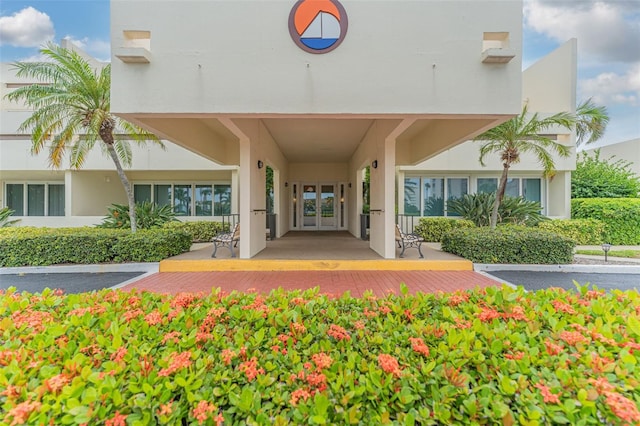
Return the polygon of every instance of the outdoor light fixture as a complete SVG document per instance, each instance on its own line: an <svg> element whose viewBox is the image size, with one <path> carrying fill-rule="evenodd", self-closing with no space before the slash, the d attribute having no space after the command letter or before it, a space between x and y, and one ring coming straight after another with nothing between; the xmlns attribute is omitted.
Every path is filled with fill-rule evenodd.
<svg viewBox="0 0 640 426"><path fill-rule="evenodd" d="M285 182L285 187L288 187L288 182Z"/></svg>
<svg viewBox="0 0 640 426"><path fill-rule="evenodd" d="M603 243L602 246L602 250L604 251L605 255L605 262L607 262L607 257L608 253L611 248L611 244L607 243Z"/></svg>
<svg viewBox="0 0 640 426"><path fill-rule="evenodd" d="M259 160L258 159L257 165L258 169L262 169L264 165L263 161Z"/></svg>
<svg viewBox="0 0 640 426"><path fill-rule="evenodd" d="M377 169L378 165L378 161L376 160L374 160L371 165L373 167L371 168Z"/></svg>
<svg viewBox="0 0 640 426"><path fill-rule="evenodd" d="M348 185L349 188L353 187L352 186L351 182L349 182Z"/></svg>

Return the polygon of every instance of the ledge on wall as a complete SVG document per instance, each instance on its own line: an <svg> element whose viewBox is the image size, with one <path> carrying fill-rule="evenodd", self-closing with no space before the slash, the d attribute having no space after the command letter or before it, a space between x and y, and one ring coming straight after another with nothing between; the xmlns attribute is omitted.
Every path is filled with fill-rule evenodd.
<svg viewBox="0 0 640 426"><path fill-rule="evenodd" d="M151 57L151 52L145 48L141 47L124 47L114 50L115 56L125 63L150 63Z"/></svg>
<svg viewBox="0 0 640 426"><path fill-rule="evenodd" d="M502 64L510 62L516 55L515 50L511 49L497 48L489 48L482 52L482 63L493 63Z"/></svg>

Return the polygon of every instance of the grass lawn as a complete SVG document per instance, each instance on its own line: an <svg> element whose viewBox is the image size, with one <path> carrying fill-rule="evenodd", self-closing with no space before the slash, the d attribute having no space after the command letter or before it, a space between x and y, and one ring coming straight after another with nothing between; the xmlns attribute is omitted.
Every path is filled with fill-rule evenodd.
<svg viewBox="0 0 640 426"><path fill-rule="evenodd" d="M463 292L407 295L406 287L401 285L401 295L332 298L314 291L221 294L217 289L208 295L180 294L174 296L142 292L109 291L64 295L46 289L41 295L0 291L0 425L83 424L112 426L161 424L184 425L397 424L401 425L498 424L507 425L582 424L632 425L640 423L640 295L636 292L605 292L583 287L568 292L557 288L527 293L522 289L492 287Z"/></svg>
<svg viewBox="0 0 640 426"><path fill-rule="evenodd" d="M607 253L609 257L634 258L640 258L640 251L634 250L612 250ZM576 250L576 254L578 254L604 256L604 252L601 250Z"/></svg>

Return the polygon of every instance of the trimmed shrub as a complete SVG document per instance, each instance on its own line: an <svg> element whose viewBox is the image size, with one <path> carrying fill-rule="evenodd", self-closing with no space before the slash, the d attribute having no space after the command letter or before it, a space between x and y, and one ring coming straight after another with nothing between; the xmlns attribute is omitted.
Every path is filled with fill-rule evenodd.
<svg viewBox="0 0 640 426"><path fill-rule="evenodd" d="M102 229L85 227L81 228L44 228L23 227L19 228L0 228L0 267L37 266L71 263L76 264L89 264L113 262L148 262L157 261L189 250L191 243L189 234L181 232L158 230L139 231L133 235L125 230Z"/></svg>
<svg viewBox="0 0 640 426"><path fill-rule="evenodd" d="M572 218L577 219L597 219L604 223L605 227L605 233L604 238L608 243L616 245L635 245L640 244L640 199L634 198L620 198L616 199L606 198L589 198L585 199L575 199L571 200L572 210Z"/></svg>
<svg viewBox="0 0 640 426"><path fill-rule="evenodd" d="M422 217L419 221L418 225L416 225L413 232L421 236L426 242L441 242L444 234L454 229L463 228L472 228L476 226L472 221L464 219L457 219L441 217L430 217L426 218Z"/></svg>
<svg viewBox="0 0 640 426"><path fill-rule="evenodd" d="M640 196L640 178L631 169L632 163L623 159L617 159L613 156L607 159L600 159L600 150L598 149L591 155L584 151L578 154L576 169L571 175L572 198L634 198Z"/></svg>
<svg viewBox="0 0 640 426"><path fill-rule="evenodd" d="M205 297L105 290L64 296L46 289L41 295L17 294L12 290L0 295L1 346L2 424L177 425L258 425L323 424L400 425L549 424L604 425L636 424L640 421L639 354L638 347L640 303L636 292L604 292L581 287L578 292L553 289L530 292L505 286L451 293L332 298L317 291L222 295L218 290Z"/></svg>
<svg viewBox="0 0 640 426"><path fill-rule="evenodd" d="M533 228L518 226L500 226L493 230L486 227L470 229L459 229L451 231L444 236L441 250L461 256L476 263L531 264L563 264L572 263L575 244L571 239L546 231Z"/></svg>
<svg viewBox="0 0 640 426"><path fill-rule="evenodd" d="M602 221L595 219L556 219L542 222L538 224L538 228L564 236L573 240L578 245L597 245L601 244L605 241L604 237L605 233L605 225Z"/></svg>
<svg viewBox="0 0 640 426"><path fill-rule="evenodd" d="M164 259L184 252L189 251L192 242L189 234L185 232L164 229L140 230L134 234L128 233L120 237L112 246L113 262L156 262Z"/></svg>
<svg viewBox="0 0 640 426"><path fill-rule="evenodd" d="M229 223L224 223L224 228L221 222L204 221L186 222L181 222L178 221L174 222L165 223L163 227L165 229L177 230L185 232L191 236L193 242L210 242L214 236L221 232L229 232Z"/></svg>

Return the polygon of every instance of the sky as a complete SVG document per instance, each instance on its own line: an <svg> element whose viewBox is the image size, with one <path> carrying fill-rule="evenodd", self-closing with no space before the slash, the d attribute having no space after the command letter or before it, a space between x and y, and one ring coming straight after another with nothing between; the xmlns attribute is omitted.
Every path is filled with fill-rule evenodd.
<svg viewBox="0 0 640 426"><path fill-rule="evenodd" d="M578 75L577 90L578 102L591 98L598 105L606 105L611 119L604 137L593 146L605 145L640 138L640 0L524 0L523 70L571 38L578 38ZM37 60L39 47L48 41L58 42L65 37L70 38L88 53L101 60L110 60L109 15L109 0L1 0L0 5L0 62Z"/></svg>

